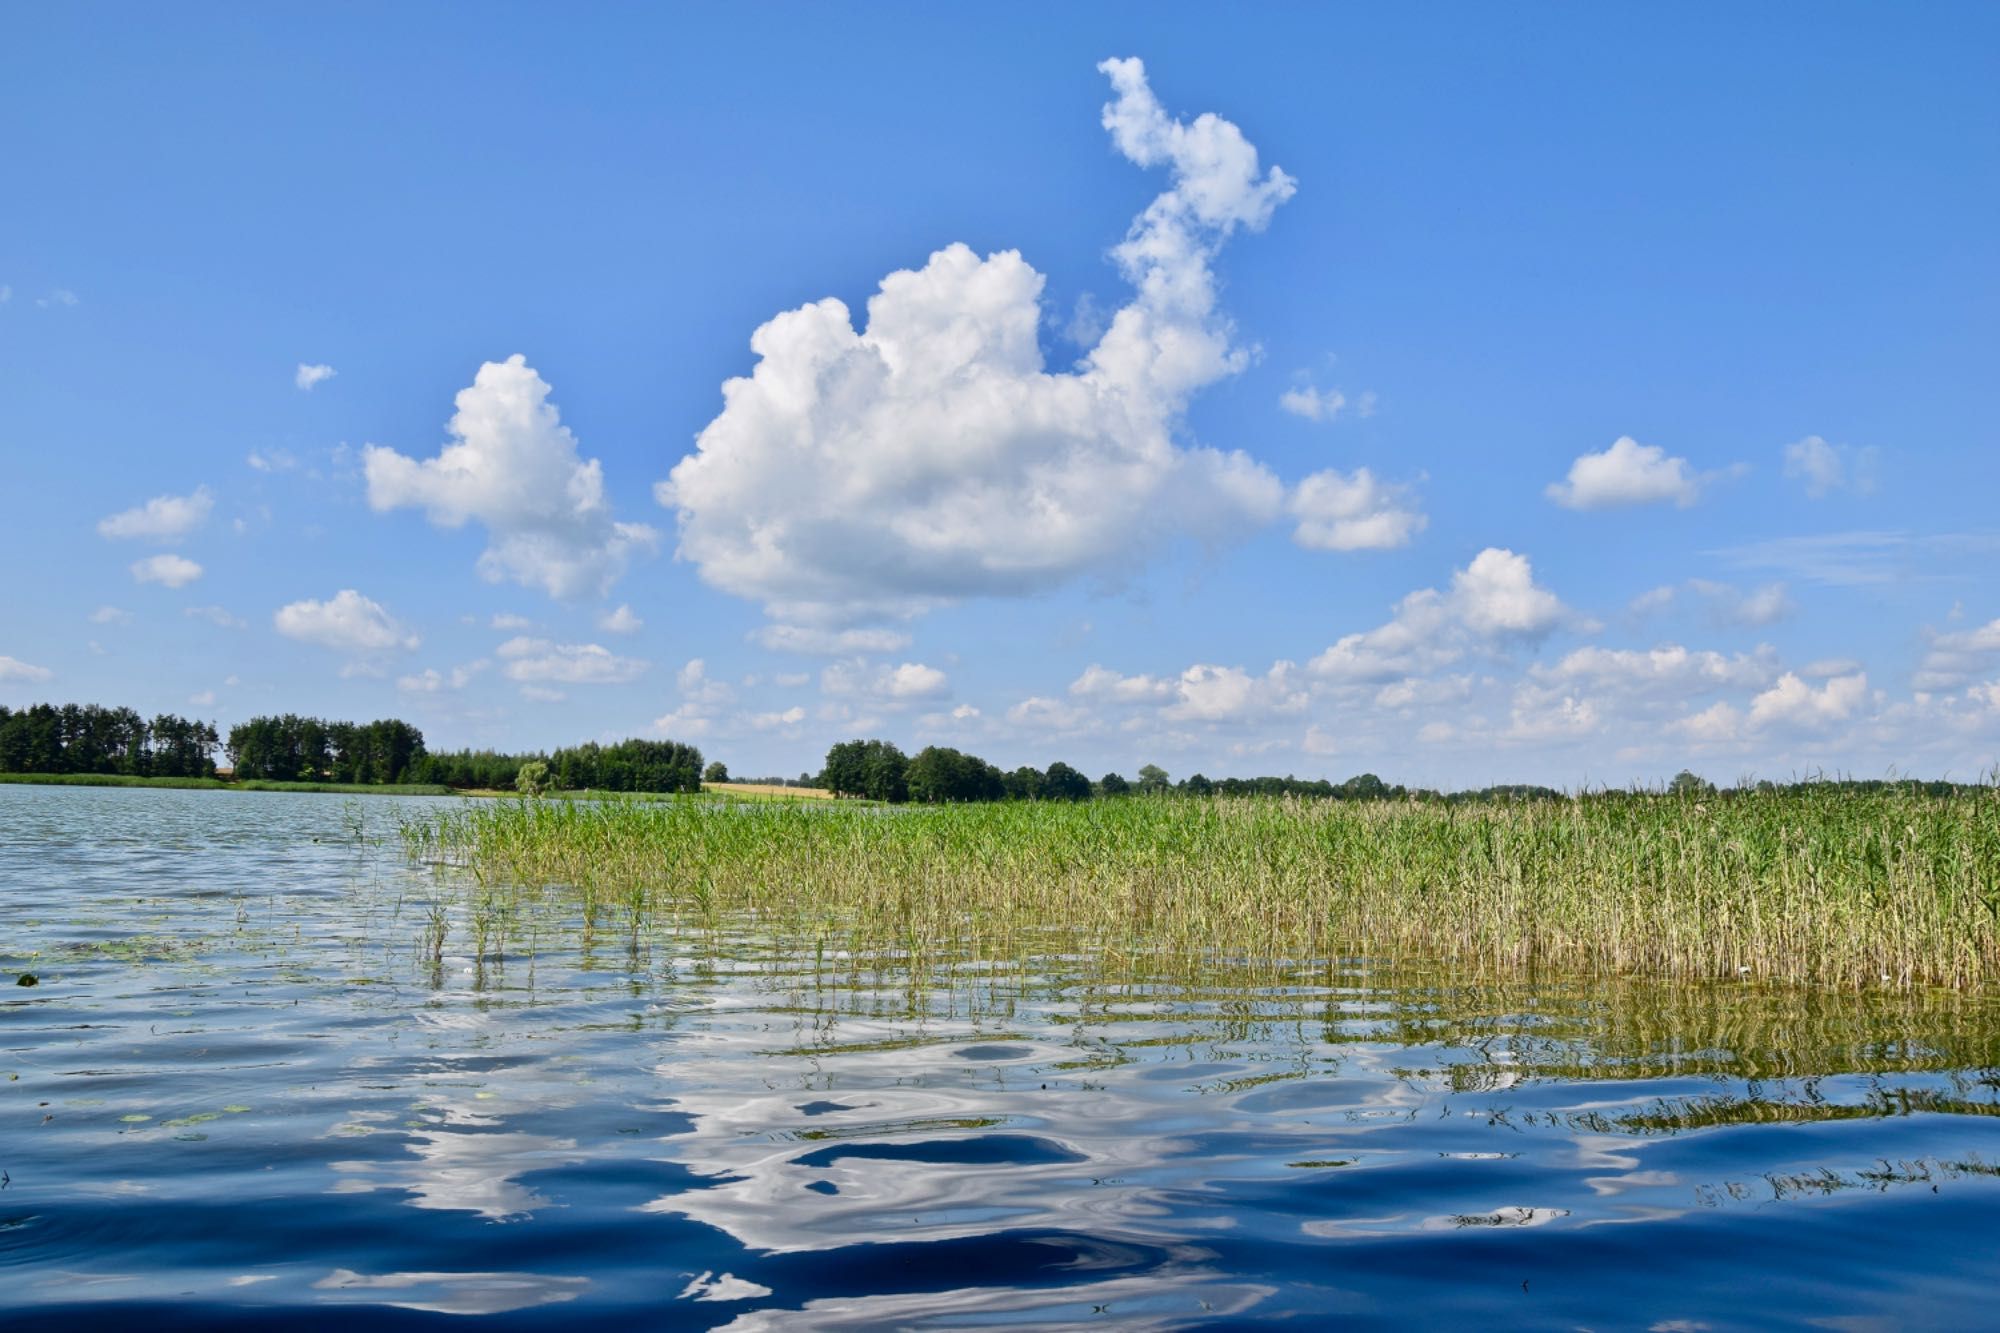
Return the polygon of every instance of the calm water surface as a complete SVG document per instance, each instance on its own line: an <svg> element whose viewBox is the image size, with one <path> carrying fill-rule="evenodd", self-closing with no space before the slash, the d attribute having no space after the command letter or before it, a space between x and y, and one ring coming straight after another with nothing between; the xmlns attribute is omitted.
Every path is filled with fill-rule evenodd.
<svg viewBox="0 0 2000 1333"><path fill-rule="evenodd" d="M565 894L522 897L404 861L395 823L426 801L277 794L0 787L0 1305L41 1322L182 1326L621 1322L687 1328L1403 1326L1957 1328L2000 1324L2000 996L1827 995L1732 984L1693 992L1600 983L1490 983L1353 958L1271 972L1101 969L1086 951L928 972L814 955L743 920L657 921L603 903L589 921Z"/></svg>

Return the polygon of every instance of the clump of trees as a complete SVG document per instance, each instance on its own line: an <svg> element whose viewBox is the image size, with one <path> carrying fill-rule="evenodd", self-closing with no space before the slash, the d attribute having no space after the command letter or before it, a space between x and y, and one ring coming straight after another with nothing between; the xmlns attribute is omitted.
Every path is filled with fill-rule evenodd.
<svg viewBox="0 0 2000 1333"><path fill-rule="evenodd" d="M700 791L703 759L699 749L679 742L630 739L605 747L593 742L555 751L548 761L554 787L563 789L661 793Z"/></svg>
<svg viewBox="0 0 2000 1333"><path fill-rule="evenodd" d="M220 740L215 725L163 713L147 722L132 708L69 704L65 705L36 704L17 711L0 705L0 772L47 774L110 774L141 777L214 777L216 769L214 755Z"/></svg>
<svg viewBox="0 0 2000 1333"><path fill-rule="evenodd" d="M412 765L409 781L446 786L459 790L504 790L514 786L517 776L524 765L536 762L547 763L547 755L539 753L508 754L487 750L462 750L438 753L426 753Z"/></svg>
<svg viewBox="0 0 2000 1333"><path fill-rule="evenodd" d="M411 782L425 751L422 733L410 724L393 718L358 724L287 714L253 718L230 729L225 748L238 780L321 781L371 785Z"/></svg>

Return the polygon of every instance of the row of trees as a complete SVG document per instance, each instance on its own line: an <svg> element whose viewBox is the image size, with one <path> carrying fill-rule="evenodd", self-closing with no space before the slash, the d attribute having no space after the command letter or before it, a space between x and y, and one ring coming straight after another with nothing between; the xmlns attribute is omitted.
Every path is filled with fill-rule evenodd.
<svg viewBox="0 0 2000 1333"><path fill-rule="evenodd" d="M1193 796L1263 796L1355 801L1419 799L1452 802L1489 802L1567 798L1551 788L1523 786L1493 787L1447 795L1386 782L1370 772L1340 782L1284 776L1212 779L1197 773L1175 783L1164 769L1150 764L1141 767L1134 781L1112 771L1094 782L1067 763L1054 762L1045 771L1025 766L1007 772L976 756L948 747L929 746L910 759L891 742L873 739L842 742L830 748L816 784L838 796L863 797L893 803L958 803L1009 800L1074 801L1139 794L1172 793Z"/></svg>
<svg viewBox="0 0 2000 1333"><path fill-rule="evenodd" d="M213 756L220 740L215 725L163 713L148 722L132 708L37 704L17 711L0 705L0 772L62 774L111 774L144 777L213 777L216 767Z"/></svg>
<svg viewBox="0 0 2000 1333"><path fill-rule="evenodd" d="M371 785L416 781L415 768L425 755L423 734L411 724L391 718L360 724L288 715L255 717L230 729L225 748L238 779L285 781L321 781Z"/></svg>

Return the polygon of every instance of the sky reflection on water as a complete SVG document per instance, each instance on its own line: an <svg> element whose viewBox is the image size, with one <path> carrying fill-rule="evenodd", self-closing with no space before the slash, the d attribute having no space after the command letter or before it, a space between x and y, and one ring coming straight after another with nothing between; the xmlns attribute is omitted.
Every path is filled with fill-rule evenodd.
<svg viewBox="0 0 2000 1333"><path fill-rule="evenodd" d="M975 960L914 979L894 965L830 964L747 922L579 921L563 896L501 897L403 865L387 797L355 806L330 797L0 787L0 881L9 886L3 966L41 975L0 1008L0 1274L8 1307L195 1324L468 1318L530 1325L608 1316L679 1328L870 1327L973 1323L1155 1327L1313 1315L1364 1326L1435 1322L1763 1327L1883 1320L1900 1327L1976 1324L2000 1267L1985 1239L2000 1198L2000 1034L1993 996L1773 992L1740 985L1677 993L1633 983L1472 980L1354 960L1270 972L1154 966L1108 974L1081 959ZM424 936L434 901L451 921L441 953Z"/></svg>

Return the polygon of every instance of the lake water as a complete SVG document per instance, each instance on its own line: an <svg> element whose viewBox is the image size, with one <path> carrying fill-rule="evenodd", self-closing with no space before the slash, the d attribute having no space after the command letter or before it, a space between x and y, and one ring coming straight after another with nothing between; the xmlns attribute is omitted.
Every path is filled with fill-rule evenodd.
<svg viewBox="0 0 2000 1333"><path fill-rule="evenodd" d="M390 798L5 786L0 808L0 1307L54 1329L99 1322L152 1328L615 1321L646 1328L1382 1326L1957 1328L2000 1325L2000 997L1473 980L1355 958L1260 974L1229 967L1106 973L1083 952L923 975L812 956L746 922L633 920L611 905L586 924L564 896L510 897L404 861L395 821L436 802Z"/></svg>

